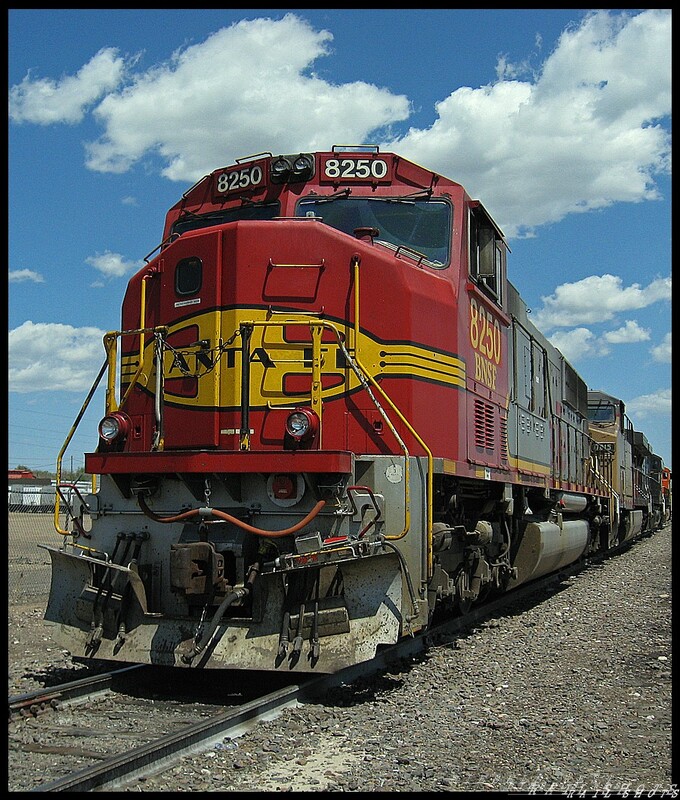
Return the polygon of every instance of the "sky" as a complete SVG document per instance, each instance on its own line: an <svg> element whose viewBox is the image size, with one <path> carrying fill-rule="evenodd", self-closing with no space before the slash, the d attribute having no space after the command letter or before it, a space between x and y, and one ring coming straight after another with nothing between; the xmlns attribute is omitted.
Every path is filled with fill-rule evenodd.
<svg viewBox="0 0 680 800"><path fill-rule="evenodd" d="M671 9L305 9L8 9L8 465L51 470L104 359L103 334L120 328L120 308L127 281L161 242L165 212L203 175L251 154L330 150L334 144L377 144L463 184L472 197L481 200L509 239L508 276L531 310L531 320L558 347L589 386L624 400L628 416L667 465L671 465ZM79 469L97 444L97 423L105 411L101 390L94 397L62 458L64 469Z"/></svg>

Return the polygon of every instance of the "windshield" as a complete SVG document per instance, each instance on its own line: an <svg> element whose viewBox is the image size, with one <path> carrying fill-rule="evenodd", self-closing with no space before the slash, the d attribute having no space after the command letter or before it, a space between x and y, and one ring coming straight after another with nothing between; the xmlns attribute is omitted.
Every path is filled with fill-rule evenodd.
<svg viewBox="0 0 680 800"><path fill-rule="evenodd" d="M588 420L595 422L615 422L615 409L614 405L601 403L596 406L588 406Z"/></svg>
<svg viewBox="0 0 680 800"><path fill-rule="evenodd" d="M280 215L280 206L278 202L263 204L246 204L236 208L224 209L197 216L191 212L186 212L172 225L171 234L181 234L187 231L222 224L239 220L269 220Z"/></svg>
<svg viewBox="0 0 680 800"><path fill-rule="evenodd" d="M376 228L378 232L374 239L395 247L405 246L423 255L431 265L440 267L449 262L451 230L451 205L443 200L397 198L349 197L342 195L336 195L329 198L309 197L300 200L297 207L297 215L320 217L324 223L351 235L360 227Z"/></svg>

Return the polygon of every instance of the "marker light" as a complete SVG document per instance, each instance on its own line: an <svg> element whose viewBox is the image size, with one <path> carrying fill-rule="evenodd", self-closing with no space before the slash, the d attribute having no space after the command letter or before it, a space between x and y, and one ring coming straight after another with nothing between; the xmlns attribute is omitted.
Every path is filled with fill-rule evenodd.
<svg viewBox="0 0 680 800"><path fill-rule="evenodd" d="M110 444L126 438L130 430L131 424L129 417L125 414L121 412L114 412L104 417L100 422L98 428L100 437L106 442Z"/></svg>
<svg viewBox="0 0 680 800"><path fill-rule="evenodd" d="M286 423L286 431L291 438L298 442L305 442L310 440L314 437L318 430L319 421L317 416L311 409L303 408L296 408L288 417Z"/></svg>

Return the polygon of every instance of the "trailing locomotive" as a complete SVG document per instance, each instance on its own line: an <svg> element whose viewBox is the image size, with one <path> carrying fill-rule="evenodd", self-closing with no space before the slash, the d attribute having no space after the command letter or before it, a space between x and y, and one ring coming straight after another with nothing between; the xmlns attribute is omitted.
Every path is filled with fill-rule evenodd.
<svg viewBox="0 0 680 800"><path fill-rule="evenodd" d="M664 466L662 457L653 453L645 434L634 429L631 421L625 413L625 404L621 400L599 391L588 391L588 411L593 454L597 454L601 475L611 492L611 514L613 522L611 529L615 535L611 543L628 540L645 531L655 530L670 522L671 509L670 486L670 470Z"/></svg>
<svg viewBox="0 0 680 800"><path fill-rule="evenodd" d="M327 152L253 156L203 177L167 213L162 242L127 286L120 329L104 336L105 361L84 407L106 374L106 406L96 449L85 456L86 471L100 477L98 490L67 506L68 524L62 527L63 505L54 511L61 547L51 547L52 583L46 615L62 644L76 656L190 667L331 672L373 657L378 647L426 628L436 610L463 610L490 593L502 592L631 538L661 519L652 513L646 440L623 428L623 403L589 391L580 376L528 319L525 303L507 278L506 241L483 205L452 180L377 147L337 147Z"/></svg>

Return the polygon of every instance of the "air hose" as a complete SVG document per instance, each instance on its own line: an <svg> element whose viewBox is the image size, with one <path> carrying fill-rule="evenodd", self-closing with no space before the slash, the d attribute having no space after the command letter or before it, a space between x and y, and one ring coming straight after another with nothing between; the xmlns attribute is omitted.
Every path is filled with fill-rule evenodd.
<svg viewBox="0 0 680 800"><path fill-rule="evenodd" d="M250 592L246 587L235 589L226 596L218 608L207 630L203 635L198 643L195 643L192 649L188 653L181 655L182 662L189 665L197 655L201 653L214 634L221 619L228 607L232 605L235 601L246 596Z"/></svg>
<svg viewBox="0 0 680 800"><path fill-rule="evenodd" d="M229 522L252 534L276 538L291 535L299 531L313 519L326 504L325 500L319 500L312 509L300 522L286 529L277 531L270 531L252 526L240 519L220 510L211 508L196 508L168 517L160 517L150 510L141 493L138 497L139 505L144 514L154 521L162 523L171 523L183 521L198 515L202 517L212 516Z"/></svg>
<svg viewBox="0 0 680 800"><path fill-rule="evenodd" d="M237 587L227 594L216 611L208 628L201 638L192 648L188 653L181 655L181 661L186 664L190 664L195 657L202 652L212 638L226 610L236 601L249 595L260 568L259 563L255 563L250 569L246 583L243 587Z"/></svg>

